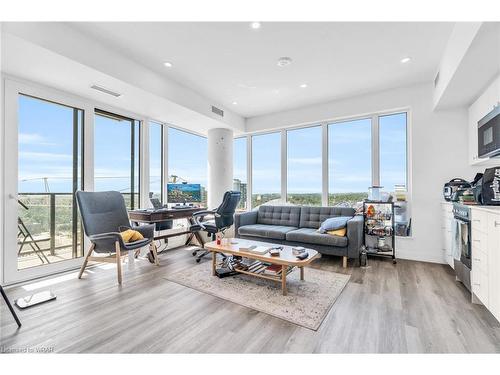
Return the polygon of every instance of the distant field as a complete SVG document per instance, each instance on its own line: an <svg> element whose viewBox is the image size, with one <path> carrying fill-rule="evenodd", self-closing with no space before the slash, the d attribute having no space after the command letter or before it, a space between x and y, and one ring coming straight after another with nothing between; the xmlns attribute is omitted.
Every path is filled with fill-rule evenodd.
<svg viewBox="0 0 500 375"><path fill-rule="evenodd" d="M328 203L330 206L343 204L351 206L369 197L367 193L361 192L363 193L341 193L329 194L328 199ZM288 197L288 202L297 205L308 205L321 206L321 194L299 194L290 194ZM255 207L273 200L280 199L280 194L254 194L252 197L252 207Z"/></svg>

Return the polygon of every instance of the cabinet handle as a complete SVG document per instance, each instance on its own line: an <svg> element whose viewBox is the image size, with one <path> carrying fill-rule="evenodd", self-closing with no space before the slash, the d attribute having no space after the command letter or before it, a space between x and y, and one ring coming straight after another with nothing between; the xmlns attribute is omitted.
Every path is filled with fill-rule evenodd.
<svg viewBox="0 0 500 375"><path fill-rule="evenodd" d="M479 283L473 283L473 285L478 286L482 285Z"/></svg>
<svg viewBox="0 0 500 375"><path fill-rule="evenodd" d="M500 226L500 222L496 221L495 221L494 225L495 227Z"/></svg>
<svg viewBox="0 0 500 375"><path fill-rule="evenodd" d="M473 219L473 222L479 222L482 220L478 219Z"/></svg>
<svg viewBox="0 0 500 375"><path fill-rule="evenodd" d="M480 262L481 260L478 258L473 258L474 261L476 261Z"/></svg>
<svg viewBox="0 0 500 375"><path fill-rule="evenodd" d="M474 242L482 242L478 239L473 239Z"/></svg>

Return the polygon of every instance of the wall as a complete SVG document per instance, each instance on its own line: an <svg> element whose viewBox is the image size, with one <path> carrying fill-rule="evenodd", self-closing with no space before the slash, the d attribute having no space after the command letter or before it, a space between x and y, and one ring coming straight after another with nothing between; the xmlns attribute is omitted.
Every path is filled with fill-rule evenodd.
<svg viewBox="0 0 500 375"><path fill-rule="evenodd" d="M247 131L250 132L317 122L321 121L346 118L376 112L410 108L409 118L410 140L409 148L410 162L410 177L413 233L411 238L399 238L397 244L397 257L431 262L444 263L443 252L441 248L440 211L443 184L454 177L462 177L470 180L480 168L469 166L467 154L467 112L465 108L461 109L433 112L433 84L423 84L365 95L339 101L335 101L279 113L247 119Z"/></svg>

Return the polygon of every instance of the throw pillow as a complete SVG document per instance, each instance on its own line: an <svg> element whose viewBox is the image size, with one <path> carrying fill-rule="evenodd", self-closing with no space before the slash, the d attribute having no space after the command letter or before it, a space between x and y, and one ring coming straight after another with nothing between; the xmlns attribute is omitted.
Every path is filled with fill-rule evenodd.
<svg viewBox="0 0 500 375"><path fill-rule="evenodd" d="M141 240L144 238L142 234L140 232L130 229L129 229L120 233L120 236L121 234L123 240L125 243L139 241L137 240Z"/></svg>
<svg viewBox="0 0 500 375"><path fill-rule="evenodd" d="M320 234L321 233L326 233L326 232L335 230L345 228L347 224L347 221L351 219L351 217L340 216L338 217L333 217L325 220L321 225L319 229Z"/></svg>
<svg viewBox="0 0 500 375"><path fill-rule="evenodd" d="M342 236L342 237L346 236L346 233L347 229L345 228L340 229L331 231L327 231L327 234L337 236Z"/></svg>

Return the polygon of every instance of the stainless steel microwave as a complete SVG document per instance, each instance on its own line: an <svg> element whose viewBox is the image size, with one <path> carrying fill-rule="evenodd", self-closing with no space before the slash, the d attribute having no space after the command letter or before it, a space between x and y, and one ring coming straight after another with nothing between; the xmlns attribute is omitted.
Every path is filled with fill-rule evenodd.
<svg viewBox="0 0 500 375"><path fill-rule="evenodd" d="M500 103L489 113L478 122L478 157L482 158L500 155Z"/></svg>

